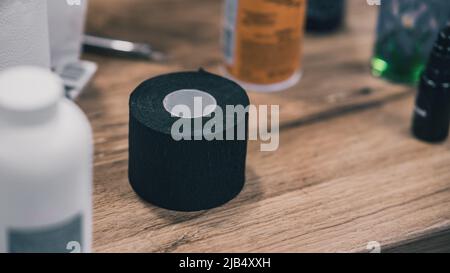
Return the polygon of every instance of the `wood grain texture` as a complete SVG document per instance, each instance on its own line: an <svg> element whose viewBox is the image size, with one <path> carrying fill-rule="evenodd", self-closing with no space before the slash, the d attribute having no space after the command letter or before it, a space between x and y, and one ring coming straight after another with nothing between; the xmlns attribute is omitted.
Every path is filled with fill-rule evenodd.
<svg viewBox="0 0 450 273"><path fill-rule="evenodd" d="M88 29L91 33L125 39L148 42L170 54L171 60L163 64L87 55L86 57L99 63L100 69L91 87L79 100L94 128L95 146L94 217L94 250L101 252L364 252L369 241L379 241L384 249L392 251L449 251L438 242L447 237L450 223L450 144L427 145L410 137L409 129L413 98L411 88L390 84L370 76L368 67L375 25L376 10L357 0L350 0L348 27L331 36L307 36L305 48L305 74L301 83L290 90L275 94L249 94L253 104L279 104L281 108L281 130L280 149L272 153L261 153L257 142L252 142L248 150L247 183L243 191L235 200L217 209L196 213L176 213L154 207L139 200L129 185L127 176L128 98L132 90L143 80L159 74L203 66L215 72L220 63L219 30L221 1L211 0L97 0L91 2Z"/></svg>

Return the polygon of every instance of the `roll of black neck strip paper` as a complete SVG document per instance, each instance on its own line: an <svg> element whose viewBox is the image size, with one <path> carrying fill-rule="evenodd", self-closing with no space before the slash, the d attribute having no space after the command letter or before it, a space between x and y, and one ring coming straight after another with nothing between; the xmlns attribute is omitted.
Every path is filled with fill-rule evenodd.
<svg viewBox="0 0 450 273"><path fill-rule="evenodd" d="M185 72L163 75L145 81L135 89L130 98L129 149L129 180L132 187L140 197L150 203L163 208L178 211L198 211L214 208L226 203L239 194L244 185L248 130L248 110L243 114L238 111L227 111L227 106L232 106L236 109L246 108L249 104L249 99L245 91L237 84L222 77L201 70L197 72ZM194 101L197 101L197 106L194 110ZM187 108L191 113L181 111ZM201 97L202 108L198 103ZM186 106L180 109L179 105ZM185 125L180 127L181 122Z"/></svg>

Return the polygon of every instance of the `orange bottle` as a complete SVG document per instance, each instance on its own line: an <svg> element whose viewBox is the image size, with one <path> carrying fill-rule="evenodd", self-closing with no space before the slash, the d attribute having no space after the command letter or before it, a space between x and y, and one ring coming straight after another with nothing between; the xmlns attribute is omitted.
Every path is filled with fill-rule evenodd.
<svg viewBox="0 0 450 273"><path fill-rule="evenodd" d="M223 45L225 64L225 74L243 85L246 89L261 92L271 92L284 90L294 85L300 80L302 68L301 60L307 0L226 0Z"/></svg>

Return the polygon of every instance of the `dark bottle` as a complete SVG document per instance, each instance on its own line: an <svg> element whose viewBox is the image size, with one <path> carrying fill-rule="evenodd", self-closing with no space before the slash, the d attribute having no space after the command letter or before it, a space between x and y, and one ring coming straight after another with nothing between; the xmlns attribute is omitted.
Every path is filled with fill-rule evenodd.
<svg viewBox="0 0 450 273"><path fill-rule="evenodd" d="M450 121L450 25L440 32L437 42L434 44L432 52L426 68L422 75L420 83L414 112L413 125L412 131L415 136L420 139L429 142L441 142L447 139L449 133Z"/></svg>
<svg viewBox="0 0 450 273"><path fill-rule="evenodd" d="M313 32L329 32L334 31L341 27L342 25L345 13L345 0L308 0L307 25L307 30Z"/></svg>

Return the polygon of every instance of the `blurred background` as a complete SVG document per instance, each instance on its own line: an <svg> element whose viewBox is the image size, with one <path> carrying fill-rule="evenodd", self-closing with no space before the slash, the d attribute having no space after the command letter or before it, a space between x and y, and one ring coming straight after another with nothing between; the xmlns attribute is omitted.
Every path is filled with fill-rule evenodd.
<svg viewBox="0 0 450 273"><path fill-rule="evenodd" d="M219 65L222 60L222 54L220 45L223 17L223 0L131 0L127 1L115 0L91 0L88 13L87 32L94 35L104 36L133 41L147 42L157 49L168 53L172 62L185 65L189 68L197 68L201 66ZM348 49L348 54L355 54L354 50L359 47L358 51L363 50L369 58L375 32L377 12L378 8L369 6L364 1L350 0L347 5L350 23L351 27L345 27L339 32L330 35L332 36L345 34L345 38L354 40L354 47ZM314 53L314 43L327 37L325 35L308 35L306 42L306 53ZM340 44L329 44L329 50L336 48Z"/></svg>

